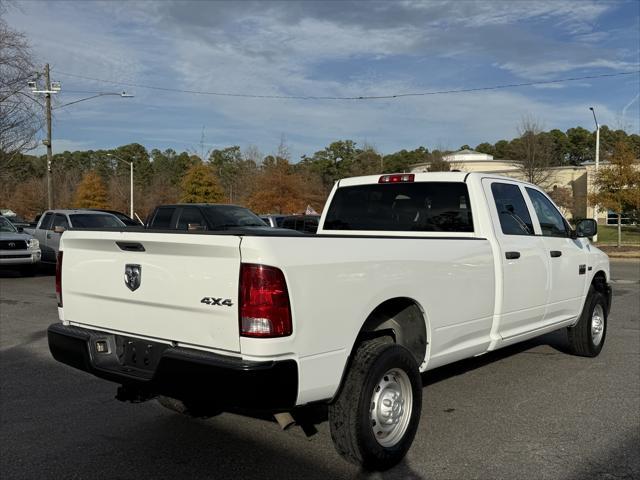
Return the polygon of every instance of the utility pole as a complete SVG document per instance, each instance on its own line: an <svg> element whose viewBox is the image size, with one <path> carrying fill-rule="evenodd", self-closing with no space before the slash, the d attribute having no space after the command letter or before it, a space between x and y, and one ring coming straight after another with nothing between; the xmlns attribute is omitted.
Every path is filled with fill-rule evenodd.
<svg viewBox="0 0 640 480"><path fill-rule="evenodd" d="M36 78L32 80L28 81L28 86L33 94L41 94L45 95L45 114L46 118L47 134L46 138L43 142L47 149L47 170L46 174L47 180L47 201L49 210L53 209L54 201L52 178L52 112L51 95L60 92L61 88L60 82L50 80L50 67L47 62L44 69L45 85L45 90L39 90L38 83L41 74L37 73ZM134 96L123 91L119 93L111 92L102 92L95 95L70 102L56 107L56 109L65 107L89 100L104 96L115 95L125 98L129 98ZM133 179L131 181L131 214L133 219ZM131 162L131 179L133 178L133 165Z"/></svg>
<svg viewBox="0 0 640 480"><path fill-rule="evenodd" d="M38 90L37 78L27 83L33 94L45 94L45 111L47 131L47 136L43 143L47 149L47 197L48 209L53 209L52 165L52 116L51 95L59 92L61 88L60 82L52 82L50 78L50 68L48 62L44 68L45 86L45 90Z"/></svg>
<svg viewBox="0 0 640 480"><path fill-rule="evenodd" d="M51 94L50 92L51 88L49 63L45 64L45 80L46 84L45 88L47 92L45 96L46 100L46 114L47 134L46 143L45 143L47 150L47 192L48 208L50 211L53 207L52 167L52 126L51 103Z"/></svg>

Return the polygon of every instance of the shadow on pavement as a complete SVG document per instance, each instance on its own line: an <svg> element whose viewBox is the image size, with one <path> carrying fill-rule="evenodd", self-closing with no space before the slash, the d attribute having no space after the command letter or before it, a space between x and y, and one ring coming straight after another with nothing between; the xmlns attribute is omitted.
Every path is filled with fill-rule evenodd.
<svg viewBox="0 0 640 480"><path fill-rule="evenodd" d="M566 331L562 329L530 340L490 352L480 356L463 360L422 373L423 386L425 387L453 377L458 376L493 363L527 351L542 345L546 345L557 351L548 354L561 353L566 353L568 344L567 343Z"/></svg>
<svg viewBox="0 0 640 480"><path fill-rule="evenodd" d="M28 278L23 273L19 267L15 266L7 266L3 265L0 269L0 279L9 278ZM34 274L29 276L50 276L55 275L55 265L51 264L43 264L37 264Z"/></svg>

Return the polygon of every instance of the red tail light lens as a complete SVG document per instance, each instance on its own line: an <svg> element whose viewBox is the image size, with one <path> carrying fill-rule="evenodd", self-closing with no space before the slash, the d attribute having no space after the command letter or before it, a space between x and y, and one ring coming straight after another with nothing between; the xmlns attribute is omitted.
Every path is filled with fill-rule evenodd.
<svg viewBox="0 0 640 480"><path fill-rule="evenodd" d="M55 284L56 294L58 307L63 307L61 283L62 281L61 275L62 277L62 270L63 252L59 251L57 255L56 269Z"/></svg>
<svg viewBox="0 0 640 480"><path fill-rule="evenodd" d="M267 338L290 336L292 332L292 325L291 312L287 287L285 279L281 270L275 267L253 264L241 264L239 293L240 301L240 336Z"/></svg>
<svg viewBox="0 0 640 480"><path fill-rule="evenodd" d="M379 183L403 183L414 182L415 176L414 174L394 174L390 175L384 175L379 178Z"/></svg>

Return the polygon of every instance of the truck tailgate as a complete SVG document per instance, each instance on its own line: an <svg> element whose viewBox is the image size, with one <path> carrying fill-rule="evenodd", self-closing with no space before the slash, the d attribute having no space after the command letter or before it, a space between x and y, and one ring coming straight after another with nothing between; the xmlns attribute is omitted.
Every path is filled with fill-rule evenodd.
<svg viewBox="0 0 640 480"><path fill-rule="evenodd" d="M237 302L240 262L240 237L229 235L198 235L137 232L69 231L64 233L61 248L63 252L62 291L64 320L96 329L103 329L191 345L234 352L239 352L239 332ZM127 280L126 270L128 266L130 272L140 270L139 285Z"/></svg>

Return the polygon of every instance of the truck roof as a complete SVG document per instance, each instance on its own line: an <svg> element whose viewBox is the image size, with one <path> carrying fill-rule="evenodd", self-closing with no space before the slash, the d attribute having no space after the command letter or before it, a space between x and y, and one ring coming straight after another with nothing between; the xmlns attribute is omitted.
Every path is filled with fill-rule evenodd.
<svg viewBox="0 0 640 480"><path fill-rule="evenodd" d="M520 180L502 175L498 175L490 173L476 172L469 172L460 171L456 172L437 172L415 173L405 173L381 174L346 178L338 181L338 187L372 184L377 184L382 176L389 175L414 175L414 182L462 182L466 181L468 177L484 177L499 178L510 181L516 181L526 183Z"/></svg>

